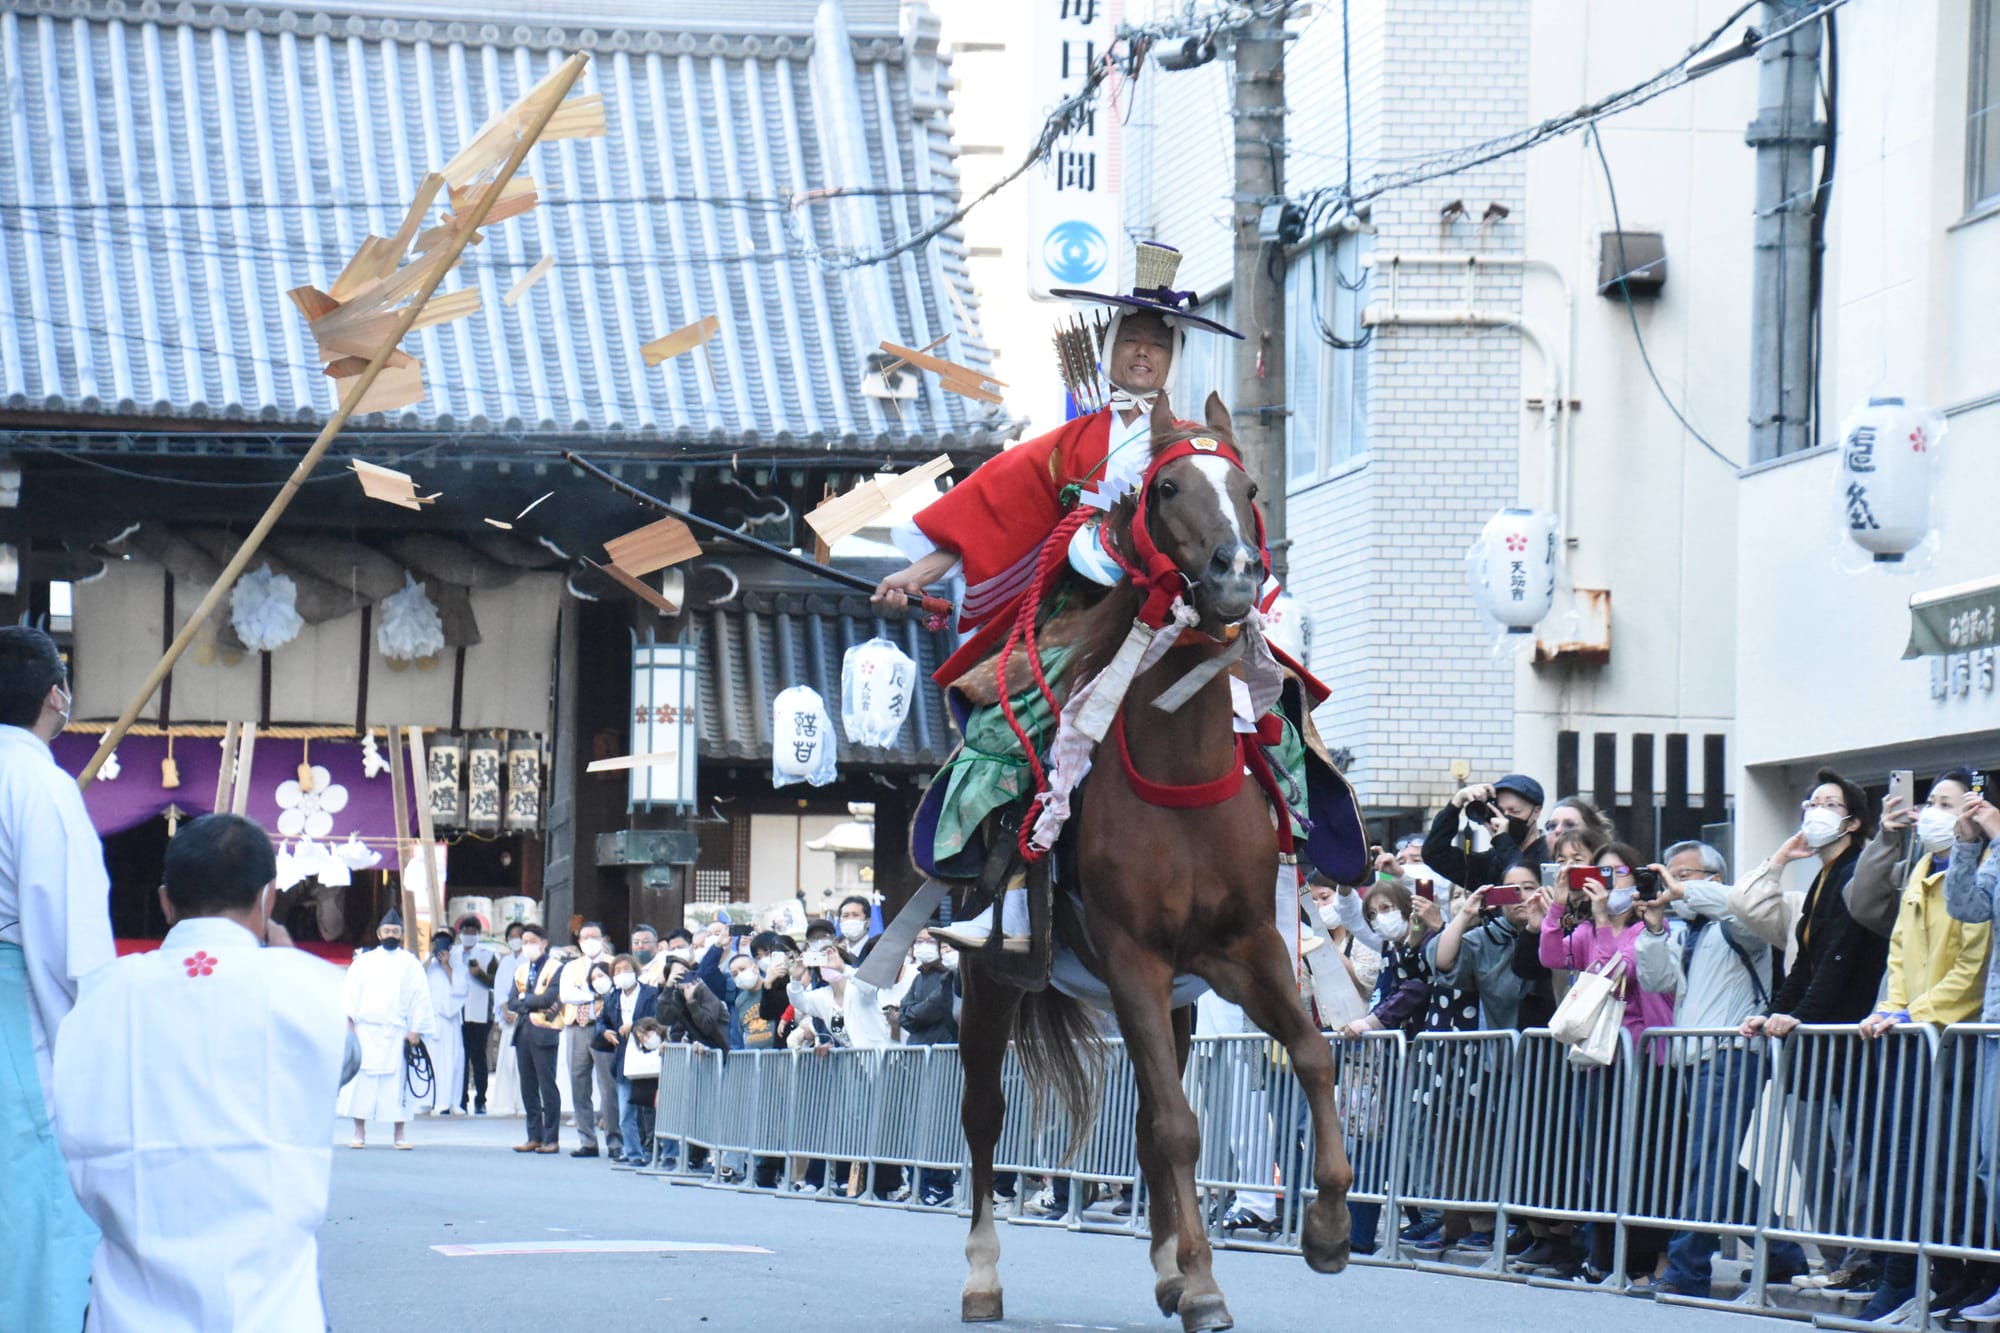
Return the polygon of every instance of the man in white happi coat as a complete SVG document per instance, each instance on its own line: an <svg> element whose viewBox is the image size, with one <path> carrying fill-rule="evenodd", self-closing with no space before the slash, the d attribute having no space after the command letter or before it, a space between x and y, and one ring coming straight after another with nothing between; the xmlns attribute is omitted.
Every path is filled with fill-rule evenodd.
<svg viewBox="0 0 2000 1333"><path fill-rule="evenodd" d="M51 1078L57 1033L75 1002L80 979L114 958L108 907L109 886L100 845L74 780L58 767L48 745L68 721L71 704L67 674L56 644L40 629L0 627L0 1165L0 1330L76 1329L83 1319L96 1229L78 1205L67 1177L55 1134Z"/></svg>
<svg viewBox="0 0 2000 1333"><path fill-rule="evenodd" d="M325 1327L315 1240L328 1200L331 1152L323 1110L358 1055L341 1008L339 969L289 945L270 918L276 857L265 832L243 817L222 813L192 821L168 846L160 898L171 928L159 950L122 959L88 977L56 1051L54 1085L60 1141L79 1200L104 1233L92 1267L88 1333L320 1333Z"/></svg>
<svg viewBox="0 0 2000 1333"><path fill-rule="evenodd" d="M404 1125L417 1106L406 1076L405 1046L417 1046L438 1027L429 986L422 966L403 946L403 922L393 906L378 925L378 947L355 954L343 985L341 999L346 1016L354 1023L361 1054L360 1072L340 1091L337 1113L355 1121L350 1148L364 1148L367 1120L393 1122L395 1148L408 1149Z"/></svg>
<svg viewBox="0 0 2000 1333"><path fill-rule="evenodd" d="M426 1044L431 1056L434 1080L430 1095L422 1101L426 1109L439 1116L450 1115L459 1098L465 1072L465 1052L462 1030L463 1016L470 992L468 969L462 948L454 944L452 935L440 929L433 937L430 957L425 964L425 973L436 1023L434 1031L426 1034Z"/></svg>

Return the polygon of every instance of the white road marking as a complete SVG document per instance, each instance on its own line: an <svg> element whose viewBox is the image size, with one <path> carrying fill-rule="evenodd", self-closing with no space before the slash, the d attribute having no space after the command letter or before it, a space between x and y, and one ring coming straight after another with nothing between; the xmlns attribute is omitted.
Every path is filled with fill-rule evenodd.
<svg viewBox="0 0 2000 1333"><path fill-rule="evenodd" d="M634 1240L596 1240L572 1242L554 1242L532 1241L434 1245L428 1248L445 1257L474 1257L500 1255L533 1255L601 1253L716 1253L770 1255L776 1252L760 1246L712 1243Z"/></svg>

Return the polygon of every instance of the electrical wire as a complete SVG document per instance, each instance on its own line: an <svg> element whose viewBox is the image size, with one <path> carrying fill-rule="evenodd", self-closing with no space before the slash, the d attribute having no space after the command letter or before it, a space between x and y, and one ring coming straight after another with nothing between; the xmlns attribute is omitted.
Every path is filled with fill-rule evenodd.
<svg viewBox="0 0 2000 1333"><path fill-rule="evenodd" d="M1619 274L1615 281L1622 297L1640 356L1651 382L1668 409L1685 430L1711 454L1735 473L1743 469L1716 448L1688 419L1675 403L1660 379L1647 350L1636 315L1635 305L1626 280L1630 273L1624 247L1624 235L1613 177L1602 143L1601 132L1593 125L1586 128L1586 139L1594 147L1603 173L1616 237Z"/></svg>

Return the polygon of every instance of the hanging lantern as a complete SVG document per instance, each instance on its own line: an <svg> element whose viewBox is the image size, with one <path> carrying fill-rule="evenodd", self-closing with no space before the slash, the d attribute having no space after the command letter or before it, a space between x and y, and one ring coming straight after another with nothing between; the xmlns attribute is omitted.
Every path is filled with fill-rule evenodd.
<svg viewBox="0 0 2000 1333"><path fill-rule="evenodd" d="M834 778L836 769L834 741L831 719L819 694L807 686L793 686L781 692L773 702L773 786L805 781L815 786L824 786Z"/></svg>
<svg viewBox="0 0 2000 1333"><path fill-rule="evenodd" d="M1309 667L1312 627L1310 614L1302 601L1288 592L1280 591L1263 611L1263 634L1270 645L1282 651L1301 667Z"/></svg>
<svg viewBox="0 0 2000 1333"><path fill-rule="evenodd" d="M463 737L457 734L439 732L430 737L426 768L431 816L436 825L454 828L464 827L466 822L463 781L465 750Z"/></svg>
<svg viewBox="0 0 2000 1333"><path fill-rule="evenodd" d="M230 594L230 619L237 636L248 649L259 652L276 651L295 639L305 623L296 610L297 585L290 577L272 572L268 563L238 579Z"/></svg>
<svg viewBox="0 0 2000 1333"><path fill-rule="evenodd" d="M1512 506L1502 510L1487 522L1480 536L1467 551L1466 564L1469 584L1478 609L1513 634L1524 634L1548 614L1553 604L1556 574L1557 524L1554 514Z"/></svg>
<svg viewBox="0 0 2000 1333"><path fill-rule="evenodd" d="M540 826L541 760L539 746L533 739L514 738L507 752L507 794L505 824L509 830L536 830Z"/></svg>
<svg viewBox="0 0 2000 1333"><path fill-rule="evenodd" d="M842 672L843 727L850 742L877 748L892 747L908 713L916 680L916 663L891 641L878 637L848 649L843 657Z"/></svg>
<svg viewBox="0 0 2000 1333"><path fill-rule="evenodd" d="M467 826L478 832L496 832L500 829L503 815L501 782L502 766L502 740L494 736L474 740L469 749L467 768Z"/></svg>
<svg viewBox="0 0 2000 1333"><path fill-rule="evenodd" d="M1847 535L1878 563L1896 563L1925 541L1932 531L1932 494L1939 446L1947 426L1941 414L1908 403L1901 397L1875 397L1853 411L1843 424L1839 488Z"/></svg>

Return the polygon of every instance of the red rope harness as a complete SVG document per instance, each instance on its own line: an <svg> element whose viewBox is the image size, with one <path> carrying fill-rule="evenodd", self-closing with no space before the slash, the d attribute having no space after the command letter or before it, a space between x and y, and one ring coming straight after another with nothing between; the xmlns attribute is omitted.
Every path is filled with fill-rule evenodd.
<svg viewBox="0 0 2000 1333"><path fill-rule="evenodd" d="M1151 781L1138 773L1130 753L1122 709L1114 718L1112 726L1124 775L1134 794L1148 805L1173 809L1193 809L1210 807L1225 802L1241 790L1245 773L1246 749L1241 734L1236 735L1231 759L1227 769L1220 777L1204 782L1186 785L1172 785Z"/></svg>

